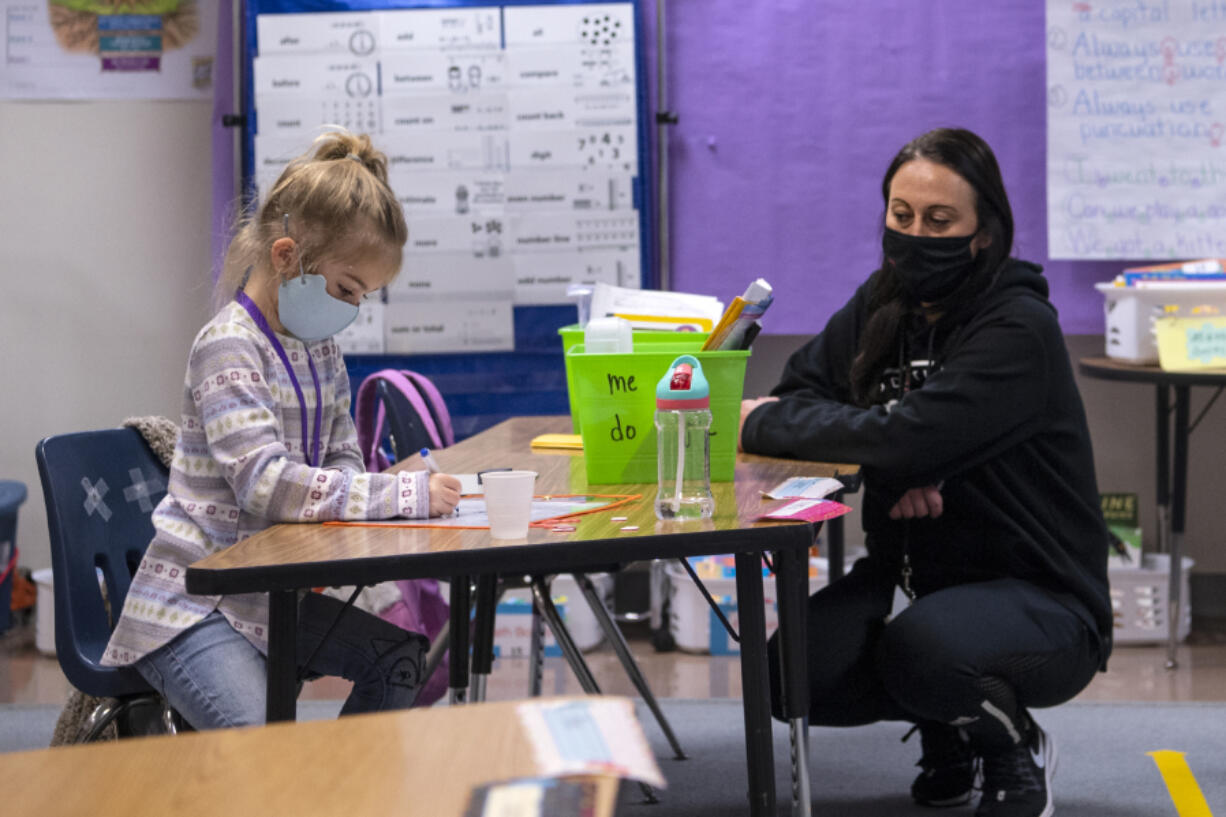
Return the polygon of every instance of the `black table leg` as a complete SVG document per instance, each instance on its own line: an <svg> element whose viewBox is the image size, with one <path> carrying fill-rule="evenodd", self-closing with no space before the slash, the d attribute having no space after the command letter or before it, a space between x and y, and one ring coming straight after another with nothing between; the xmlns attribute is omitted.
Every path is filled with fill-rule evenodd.
<svg viewBox="0 0 1226 817"><path fill-rule="evenodd" d="M1171 486L1170 473L1170 410L1169 389L1166 385L1160 384L1155 387L1156 398L1155 409L1156 425L1155 430L1156 452L1156 500L1158 543L1158 551L1164 553L1169 552L1170 516L1170 490Z"/></svg>
<svg viewBox="0 0 1226 817"><path fill-rule="evenodd" d="M449 629L450 635L449 690L449 700L453 705L466 702L469 677L470 609L471 603L470 578L467 574L451 577L450 588L450 610Z"/></svg>
<svg viewBox="0 0 1226 817"><path fill-rule="evenodd" d="M476 605L472 654L471 698L475 703L485 700L486 685L492 670L495 613L497 602L497 577L492 574L478 576L477 582Z"/></svg>
<svg viewBox="0 0 1226 817"><path fill-rule="evenodd" d="M791 748L792 814L806 817L811 813L808 761L806 719L809 709L809 694L807 672L807 621L808 569L807 549L786 549L774 552L779 620L780 672L783 712L789 726Z"/></svg>
<svg viewBox="0 0 1226 817"><path fill-rule="evenodd" d="M747 755L750 814L756 817L774 814L776 807L773 751L769 702L770 691L766 649L765 620L761 553L735 554L737 601L740 636L742 686Z"/></svg>
<svg viewBox="0 0 1226 817"><path fill-rule="evenodd" d="M827 534L827 556L829 581L832 582L844 576L845 547L845 529L843 517L836 517L825 522ZM843 502L843 493L839 492L830 497L833 501Z"/></svg>
<svg viewBox="0 0 1226 817"><path fill-rule="evenodd" d="M1168 638L1166 668L1171 670L1177 667L1176 650L1179 639L1178 633L1183 614L1182 583L1182 549L1186 518L1187 472L1188 458L1189 386L1175 386L1174 449L1171 479L1172 486L1170 494L1171 513L1170 520L1169 555L1170 559L1168 601Z"/></svg>
<svg viewBox="0 0 1226 817"><path fill-rule="evenodd" d="M293 590L269 592L269 620L266 691L266 722L271 723L281 721L294 721L296 717L297 677L296 645L297 639L297 591Z"/></svg>

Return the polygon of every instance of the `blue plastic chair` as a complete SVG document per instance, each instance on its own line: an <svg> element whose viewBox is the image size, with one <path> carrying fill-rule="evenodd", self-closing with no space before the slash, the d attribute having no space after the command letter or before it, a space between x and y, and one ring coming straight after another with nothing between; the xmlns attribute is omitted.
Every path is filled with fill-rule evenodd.
<svg viewBox="0 0 1226 817"><path fill-rule="evenodd" d="M57 435L43 439L36 447L36 459L45 499L51 547L55 611L55 645L60 666L73 686L88 695L108 699L95 708L76 742L94 741L110 723L115 722L122 736L130 726L134 708L157 707L163 732L175 733L182 727L178 716L133 667L104 667L100 661L131 584L131 580L154 533L151 513L167 491L168 471L133 427ZM105 588L105 600L100 587L99 571Z"/></svg>

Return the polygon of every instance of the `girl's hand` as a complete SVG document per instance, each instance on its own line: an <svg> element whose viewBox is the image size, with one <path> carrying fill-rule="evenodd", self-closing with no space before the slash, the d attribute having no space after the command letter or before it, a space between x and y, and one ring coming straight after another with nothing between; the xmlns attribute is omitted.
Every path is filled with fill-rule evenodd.
<svg viewBox="0 0 1226 817"><path fill-rule="evenodd" d="M923 518L928 517L934 519L939 518L943 512L943 502L939 486L932 485L908 490L889 511L889 518L895 520L902 519Z"/></svg>
<svg viewBox="0 0 1226 817"><path fill-rule="evenodd" d="M741 406L737 437L737 452L743 451L741 440L741 436L746 419L752 411L761 405L770 402L777 401L779 397L763 397L759 398L743 400Z"/></svg>
<svg viewBox="0 0 1226 817"><path fill-rule="evenodd" d="M439 473L430 474L429 480L430 516L443 516L451 513L459 502L460 496L460 482L458 478L450 475Z"/></svg>

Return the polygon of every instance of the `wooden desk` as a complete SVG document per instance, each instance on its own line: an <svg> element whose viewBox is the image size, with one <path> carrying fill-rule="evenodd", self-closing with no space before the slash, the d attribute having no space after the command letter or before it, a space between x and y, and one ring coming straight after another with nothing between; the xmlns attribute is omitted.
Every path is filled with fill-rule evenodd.
<svg viewBox="0 0 1226 817"><path fill-rule="evenodd" d="M1186 515L1188 438L1196 423L1189 425L1189 391L1191 386L1226 386L1226 371L1182 372L1166 371L1155 365L1137 365L1106 357L1087 357L1079 360L1079 371L1086 376L1106 380L1155 385L1156 440L1157 444L1156 489L1160 550L1170 555L1168 630L1166 667L1171 670L1177 667L1176 654L1179 624L1183 615L1181 594L1182 584L1182 549ZM1174 391L1173 418L1171 396Z"/></svg>
<svg viewBox="0 0 1226 817"><path fill-rule="evenodd" d="M655 485L600 485L589 488L594 493L641 493L643 499L617 512L582 516L575 532L561 533L535 527L524 540L495 541L486 530L300 525L276 525L188 567L187 590L198 594L270 593L268 721L293 719L295 708L295 670L296 590L321 585L360 585L392 579L449 578L453 608L467 622L470 577L517 573L537 575L588 571L611 563L735 553L751 814L775 813L774 769L761 566L762 553L774 552L782 650L785 713L796 735L808 711L805 624L808 549L814 541L815 527L806 523L756 523L762 508L760 494L791 475L828 476L857 471L856 467L739 455L733 483L714 483L716 511L712 519L684 522L659 522L653 512ZM532 452L529 441L540 433L568 431L566 416L511 419L434 455L444 472L467 473L500 466L537 470L537 493L588 493L583 457ZM453 626L451 650L453 684L467 678L468 626ZM802 809L808 809L807 767L800 761ZM614 515L628 516L627 521L612 521Z"/></svg>
<svg viewBox="0 0 1226 817"><path fill-rule="evenodd" d="M350 817L384 817L393 813L461 817L473 786L509 779L540 776L529 739L514 709L520 702L501 702L458 707L435 707L327 720L124 740L0 755L0 801L9 815L88 815L92 817L215 817L219 815L346 815ZM616 777L598 778L598 814L612 815L618 784ZM624 699L628 717L635 717L631 700Z"/></svg>

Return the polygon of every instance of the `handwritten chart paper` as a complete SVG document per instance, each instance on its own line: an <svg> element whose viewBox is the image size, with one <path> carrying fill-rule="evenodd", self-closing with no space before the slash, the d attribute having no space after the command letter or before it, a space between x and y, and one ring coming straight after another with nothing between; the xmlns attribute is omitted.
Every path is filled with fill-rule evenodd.
<svg viewBox="0 0 1226 817"><path fill-rule="evenodd" d="M1185 259L1226 255L1226 3L1216 0L1047 0L1048 203L1049 257L1062 259Z"/></svg>

